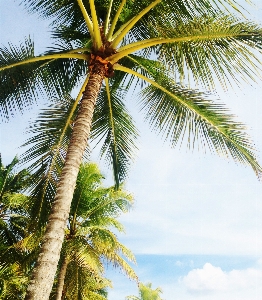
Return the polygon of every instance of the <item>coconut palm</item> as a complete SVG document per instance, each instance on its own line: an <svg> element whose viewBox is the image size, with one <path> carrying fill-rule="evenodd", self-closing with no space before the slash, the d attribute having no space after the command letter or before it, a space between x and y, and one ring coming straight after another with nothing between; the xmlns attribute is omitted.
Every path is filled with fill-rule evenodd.
<svg viewBox="0 0 262 300"><path fill-rule="evenodd" d="M132 204L132 199L131 195L121 190L116 191L112 188L103 188L101 184L103 177L95 164L87 164L81 166L73 199L66 234L66 239L63 245L57 276L57 282L51 299L86 299L105 299L105 288L111 287L111 282L103 277L104 263L109 262L121 268L130 278L137 280L136 274L122 256L130 260L135 261L134 255L121 243L110 229L112 227L119 231L123 231L123 227L116 219L120 214L129 210ZM14 193L15 189L12 189L13 193L5 193L4 201L6 209L1 211L5 213L0 228L0 237L1 243L0 252L1 256L0 263L0 293L1 299L23 299L25 288L28 283L28 276L31 270L30 265L34 265L41 240L41 232L36 231L28 232L28 228L31 228L29 220L29 213L31 209L29 202L30 198L22 194ZM9 164L6 168L2 166L2 174L6 174L5 169L9 170L9 179L15 177ZM18 187L25 186L16 182ZM24 172L28 176L28 172Z"/></svg>
<svg viewBox="0 0 262 300"><path fill-rule="evenodd" d="M0 299L22 299L25 294L26 288L28 281L28 273L24 271L26 268L24 264L25 255L14 247L15 244L20 242L27 234L26 229L29 218L28 207L29 209L29 198L25 195L21 193L29 184L29 172L25 169L17 171L18 158L16 156L9 165L4 166L0 156L0 246Z"/></svg>
<svg viewBox="0 0 262 300"><path fill-rule="evenodd" d="M105 188L101 186L102 176L96 164L81 165L67 225L66 236L62 249L58 271L56 289L56 300L61 299L62 295L66 299L89 299L92 295L102 299L102 296L97 296L95 290L100 290L111 285L109 281L103 278L104 263L111 263L116 266L118 266L127 274L129 278L137 280L135 273L123 257L135 262L135 259L131 252L122 244L118 240L111 228L119 231L123 231L123 227L116 219L120 214L128 211L132 204L132 196L126 192L120 190L116 191L112 188Z"/></svg>
<svg viewBox="0 0 262 300"><path fill-rule="evenodd" d="M3 254L6 250L9 247L20 240L25 236L25 226L28 222L29 213L28 215L29 200L27 196L21 193L29 184L29 175L28 170L24 169L18 172L16 169L18 163L18 159L16 156L9 165L5 166L2 163L1 156L0 158L0 227L1 249L2 254L1 259L2 263L6 255ZM12 251L7 253L6 262L11 261Z"/></svg>
<svg viewBox="0 0 262 300"><path fill-rule="evenodd" d="M69 213L78 171L89 138L103 140L102 151L113 165L116 189L126 176L129 163L133 155L135 130L130 117L123 102L123 94L130 88L141 86L139 97L146 117L153 129L159 131L174 145L186 136L190 146L195 146L196 141L223 155L231 156L236 160L250 165L260 177L261 169L254 155L252 144L243 130L243 126L232 118L222 104L214 104L207 94L190 88L183 84L182 79L187 76L207 89L213 88L216 77L224 86L232 79L239 80L239 75L245 79L255 80L260 63L253 50L261 51L261 27L244 19L236 3L229 0L176 0L143 0L136 2L129 0L46 0L21 0L30 12L35 12L45 18L52 18L51 26L55 43L52 49L40 56L35 56L33 43L30 38L19 46L10 45L1 49L0 62L1 89L0 100L3 117L8 117L15 110L21 111L44 93L49 97L62 100L68 97L73 89L77 87L79 91L74 103L70 103L69 113L58 143L62 144L70 126L74 128L67 148L65 162L58 165L63 167L56 190L56 195L51 211L41 252L33 278L28 290L28 299L47 299L51 289L63 241L64 230ZM53 150L56 160L60 162L59 147ZM232 7L236 10L233 16Z"/></svg>
<svg viewBox="0 0 262 300"><path fill-rule="evenodd" d="M139 286L139 297L135 296L127 296L126 299L129 300L161 300L160 295L161 292L162 294L162 290L160 288L152 289L152 284L150 283L144 284L140 283Z"/></svg>

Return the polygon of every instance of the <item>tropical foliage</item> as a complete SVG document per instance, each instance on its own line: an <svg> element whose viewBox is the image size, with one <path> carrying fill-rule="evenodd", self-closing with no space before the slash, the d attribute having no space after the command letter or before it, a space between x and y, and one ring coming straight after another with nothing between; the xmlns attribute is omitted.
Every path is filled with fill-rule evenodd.
<svg viewBox="0 0 262 300"><path fill-rule="evenodd" d="M33 160L33 170L36 177L34 193L41 193L40 207L45 207L45 200L49 201L48 213L53 202L42 249L28 294L43 298L50 292L61 250L66 222L69 213L78 171L89 138L102 145L101 152L112 165L116 189L127 176L129 165L134 155L137 132L125 105L124 98L130 88L140 87L138 97L146 119L153 129L160 132L174 146L182 140L187 140L190 147L205 146L225 156L231 156L237 161L250 165L257 175L261 177L261 169L255 157L252 143L244 131L244 126L235 120L221 103L214 103L208 93L190 88L185 76L194 84L199 83L204 90L213 89L217 79L224 86L238 79L254 80L257 76L260 64L255 52L261 52L262 30L258 25L245 19L239 12L241 8L232 0L176 0L143 0L139 1L125 0L46 0L20 0L30 12L38 13L42 18L51 18L51 29L54 42L47 52L36 57L33 41L29 38L18 46L10 45L0 50L0 78L1 82L0 101L2 118L8 118L15 111L20 111L43 95L54 101L54 105L42 115L44 122L39 122L31 129L38 134L27 142L32 146L25 156L25 161ZM72 92L77 87L79 92L76 98L72 99ZM39 219L48 214L40 210ZM50 114L52 109L57 114Z"/></svg>
<svg viewBox="0 0 262 300"><path fill-rule="evenodd" d="M147 283L147 284L140 283L139 286L139 296L127 296L126 299L129 300L163 300L160 298L160 294L162 293L162 291L159 287L154 290L151 283Z"/></svg>
<svg viewBox="0 0 262 300"><path fill-rule="evenodd" d="M88 299L94 297L94 299L102 299L103 295L97 296L97 291L112 286L110 282L104 278L104 265L110 263L116 267L120 267L127 275L131 279L137 280L136 274L123 257L135 263L135 258L129 249L119 242L115 234L112 230L123 232L123 227L117 219L121 213L126 213L130 209L133 202L132 196L123 190L115 191L114 188L105 188L100 184L103 178L96 164L86 164L81 165L76 187L72 203L67 227L65 240L63 244L57 275L57 282L54 289L54 293L57 299L61 299L61 295L63 294L64 299Z"/></svg>
<svg viewBox="0 0 262 300"><path fill-rule="evenodd" d="M106 299L107 289L112 287L112 282L104 277L105 264L109 263L120 268L131 279L137 280L137 276L125 259L135 262L135 258L129 249L119 242L116 235L112 230L123 232L123 227L117 219L121 214L129 211L133 202L132 196L123 190L114 191L114 187L106 188L102 186L103 177L96 164L85 164L81 166L73 199L66 232L66 238L63 244L62 252L52 293L50 299ZM3 199L0 228L0 298L7 300L23 299L32 269L38 256L43 230L32 221L33 212L31 203L33 198L17 192L27 187L26 183L30 183L28 170L18 172L14 169L18 161L16 157L9 166L1 166L1 183L5 182L5 191Z"/></svg>
<svg viewBox="0 0 262 300"><path fill-rule="evenodd" d="M28 197L21 193L29 185L29 172L25 169L17 171L18 158L16 156L9 165L4 166L0 157L0 299L21 299L25 294L28 278L25 271L28 270L26 255L25 253L17 249L14 245L20 242L27 234L26 227L29 221L29 215L28 211L29 205L29 201Z"/></svg>

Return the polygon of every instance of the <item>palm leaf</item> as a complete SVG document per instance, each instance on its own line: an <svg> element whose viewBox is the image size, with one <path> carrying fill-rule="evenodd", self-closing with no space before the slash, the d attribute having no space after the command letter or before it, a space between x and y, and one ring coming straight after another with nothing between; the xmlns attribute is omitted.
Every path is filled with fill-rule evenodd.
<svg viewBox="0 0 262 300"><path fill-rule="evenodd" d="M261 52L262 48L262 29L253 23L241 21L233 16L225 16L220 14L214 17L206 16L202 16L195 18L189 22L181 22L173 24L171 20L166 17L153 21L150 26L152 37L160 36L163 38L177 39L177 42L163 44L158 48L159 54L158 58L171 68L178 73L179 78L184 78L187 72L192 73L196 82L200 81L209 88L214 87L214 78L217 77L224 86L229 82L229 78L238 81L239 79L238 75L241 74L242 78L246 79L256 80L258 73L260 62L252 49L256 49Z"/></svg>
<svg viewBox="0 0 262 300"><path fill-rule="evenodd" d="M214 104L205 94L179 86L160 69L150 69L150 61L141 59L136 59L138 63L154 80L148 78L124 67L118 66L116 68L136 75L151 84L145 88L140 93L142 108L146 114L145 118L154 129L164 134L165 138L169 138L173 147L178 142L179 138L183 139L185 132L187 132L188 144L194 147L197 140L203 145L207 144L210 149L215 151L219 154L227 156L231 155L236 161L250 165L258 176L261 176L261 169L253 153L254 149L249 137L244 131L245 127L234 120L232 115L228 114L228 111L223 104Z"/></svg>
<svg viewBox="0 0 262 300"><path fill-rule="evenodd" d="M87 239L80 235L78 235L74 238L70 238L70 236L68 236L63 247L65 254L70 261L74 261L79 267L84 267L94 274L98 274L102 272L103 272L103 266L100 260L99 254L97 252L88 241Z"/></svg>
<svg viewBox="0 0 262 300"><path fill-rule="evenodd" d="M28 64L11 69L5 70L0 72L1 89L0 90L0 102L1 114L2 118L6 117L7 119L11 113L11 115L16 111L22 111L24 107L32 104L38 96L39 92L36 88L39 84L37 81L37 75L36 70L44 64L44 62L39 62L37 63ZM30 38L24 41L26 42L16 47L10 44L8 49L5 47L0 49L0 67L1 67L34 57L34 46L32 41Z"/></svg>
<svg viewBox="0 0 262 300"><path fill-rule="evenodd" d="M121 99L124 95L119 90L119 86L110 86L107 80L106 84L103 88L97 100L97 104L95 109L92 127L91 138L99 142L103 140L101 151L101 156L105 156L107 160L113 167L115 183L118 189L120 184L126 177L130 163L133 159L134 153L136 149L135 141L137 137L137 131L134 125L131 117L127 111Z"/></svg>
<svg viewBox="0 0 262 300"><path fill-rule="evenodd" d="M40 217L41 222L45 222L48 216L48 213L56 191L56 185L59 178L62 167L63 167L72 130L73 121L77 111L77 101L68 96L63 99L61 99L59 104L54 104L49 106L50 109L42 110L38 118L30 127L28 133L32 136L24 143L23 147L30 147L21 157L23 163L27 163L32 162L29 169L32 174L34 183L31 188L31 195L34 202L32 209L36 218L35 219L36 221Z"/></svg>
<svg viewBox="0 0 262 300"><path fill-rule="evenodd" d="M137 276L134 271L131 267L125 260L122 256L123 255L131 261L135 263L135 258L131 251L122 244L118 242L117 238L114 233L107 229L99 226L91 226L88 228L91 236L92 236L92 244L95 249L99 249L99 251L104 258L105 259L110 262L116 267L120 267L125 274L131 279L138 280Z"/></svg>
<svg viewBox="0 0 262 300"><path fill-rule="evenodd" d="M21 0L21 4L23 3L26 9L31 13L35 13L39 14L42 18L46 18L53 19L54 24L61 22L61 24L67 24L70 22L81 19L84 24L84 20L81 11L78 5L77 1L71 0L58 0L54 1L36 0L29 1L25 0Z"/></svg>
<svg viewBox="0 0 262 300"><path fill-rule="evenodd" d="M10 194L15 193L22 192L28 186L29 182L29 174L28 170L24 169L19 171L18 172L16 168L18 165L19 161L18 156L14 158L11 163L5 166L2 163L2 159L0 154L0 201L2 202L4 197L8 194L10 197Z"/></svg>
<svg viewBox="0 0 262 300"><path fill-rule="evenodd" d="M89 269L84 267L79 266L72 261L68 266L67 273L65 280L65 292L67 299L75 299L81 297L81 299L97 299L106 300L102 295L99 295L99 290L106 288L111 286L111 282L102 276L102 274L95 274L91 273Z"/></svg>
<svg viewBox="0 0 262 300"><path fill-rule="evenodd" d="M48 98L62 97L64 94L68 94L80 81L87 72L87 63L83 60L68 59L68 55L73 58L79 56L79 54L69 54L73 47L70 42L61 43L51 50L47 51L43 56L36 57L34 53L34 45L30 38L18 47L10 45L9 49L5 47L0 50L0 79L1 83L0 98L0 110L2 118L7 118L15 112L18 111L22 112L25 108L41 98L40 96L47 95ZM87 56L80 56L84 58Z"/></svg>
<svg viewBox="0 0 262 300"><path fill-rule="evenodd" d="M25 289L25 285L27 282L27 278L22 274L21 269L18 263L16 263L11 265L1 264L0 267L0 295L1 299L11 300L12 299L21 299L21 296L24 296Z"/></svg>

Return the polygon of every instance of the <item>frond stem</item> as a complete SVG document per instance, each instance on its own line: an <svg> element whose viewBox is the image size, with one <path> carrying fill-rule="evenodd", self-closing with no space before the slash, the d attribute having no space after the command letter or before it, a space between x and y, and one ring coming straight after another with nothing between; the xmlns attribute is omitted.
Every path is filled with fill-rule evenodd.
<svg viewBox="0 0 262 300"><path fill-rule="evenodd" d="M172 38L154 38L142 41L135 42L125 46L121 47L117 50L117 53L107 58L105 58L113 64L117 62L120 59L136 51L150 47L162 44L173 43L185 42L196 41L209 40L227 38L233 38L237 36L241 36L242 34L236 34L230 33L232 34L224 33L214 33L216 34L209 33L209 34L193 36L188 36Z"/></svg>
<svg viewBox="0 0 262 300"><path fill-rule="evenodd" d="M105 22L104 29L104 33L107 34L109 29L109 25L111 12L112 8L113 0L111 0L109 6Z"/></svg>
<svg viewBox="0 0 262 300"><path fill-rule="evenodd" d="M122 1L119 7L113 20L108 33L107 35L107 39L110 40L112 36L114 31L119 17L123 8L126 3L126 0L122 0Z"/></svg>
<svg viewBox="0 0 262 300"><path fill-rule="evenodd" d="M186 102L182 100L174 94L172 93L156 82L141 74L133 70L115 63L114 68L116 70L117 70L125 72L133 75L144 80L162 91L170 96L178 102L185 106L196 114L200 116L200 117L214 128L225 137L226 140L230 140L231 143L244 154L250 164L258 175L260 175L259 174L258 170L262 171L259 165L245 149L239 145L227 135L225 131L211 120L202 115L201 112L191 105L190 106L190 102Z"/></svg>
<svg viewBox="0 0 262 300"><path fill-rule="evenodd" d="M114 123L112 107L110 92L110 90L108 78L105 78L106 89L108 102L109 108L110 119L112 134L114 142L114 147L115 155L117 155L116 142L115 136L115 132L114 127L115 127ZM117 158L115 162L117 168ZM118 186L118 183L115 184Z"/></svg>
<svg viewBox="0 0 262 300"><path fill-rule="evenodd" d="M11 64L6 66L0 67L0 71L2 71L11 68L26 64L31 63L32 63L44 60L50 60L67 58L70 59L78 59L87 60L87 55L78 53L61 53L59 54L54 54L43 56L41 56L30 58L26 60Z"/></svg>
<svg viewBox="0 0 262 300"><path fill-rule="evenodd" d="M113 48L116 48L121 41L132 27L149 11L159 3L162 1L160 0L156 0L148 6L139 13L132 21L133 22L128 23L127 25L115 39L113 40L112 45Z"/></svg>
<svg viewBox="0 0 262 300"><path fill-rule="evenodd" d="M94 38L93 29L93 24L87 12L82 0L77 0L78 4L80 8L84 18L90 34L93 41Z"/></svg>
<svg viewBox="0 0 262 300"><path fill-rule="evenodd" d="M90 7L92 19L93 25L93 31L95 43L98 50L102 45L102 41L100 31L99 24L96 12L95 3L94 5L94 0L89 0Z"/></svg>
<svg viewBox="0 0 262 300"><path fill-rule="evenodd" d="M66 53L74 53L85 52L89 52L90 54L91 50L88 48L78 48L71 50Z"/></svg>

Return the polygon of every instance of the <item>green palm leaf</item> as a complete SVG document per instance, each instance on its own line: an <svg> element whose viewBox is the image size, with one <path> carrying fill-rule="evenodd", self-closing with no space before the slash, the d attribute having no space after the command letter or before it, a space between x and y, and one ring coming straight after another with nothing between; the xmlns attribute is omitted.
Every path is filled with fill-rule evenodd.
<svg viewBox="0 0 262 300"><path fill-rule="evenodd" d="M80 82L83 77L87 72L87 65L84 60L64 59L59 57L71 52L73 45L69 42L61 43L41 56L36 57L34 53L34 44L30 38L18 47L10 45L9 49L5 48L0 48L0 79L1 83L0 98L1 118L7 118L17 111L23 112L24 108L39 100L44 94L49 98L60 97L71 92L72 88Z"/></svg>
<svg viewBox="0 0 262 300"><path fill-rule="evenodd" d="M39 62L28 65L20 66L16 68L0 72L0 79L1 83L0 96L1 116L2 118L7 117L11 114L17 110L22 111L24 107L32 104L38 96L38 92L36 88L38 84L36 79L37 77L35 70L42 66L44 62ZM30 38L25 41L26 42L18 47L11 45L7 48L5 47L0 50L0 67L2 67L24 60L34 57L34 46L32 41Z"/></svg>
<svg viewBox="0 0 262 300"><path fill-rule="evenodd" d="M19 161L18 157L14 158L11 163L5 166L2 163L1 153L0 156L0 200L1 204L6 195L10 196L12 194L21 192L28 187L30 181L29 180L29 173L27 169L25 169L18 171L17 169Z"/></svg>
<svg viewBox="0 0 262 300"><path fill-rule="evenodd" d="M0 295L1 299L6 300L17 299L21 299L22 296L24 296L25 288L25 283L27 283L27 278L22 275L21 269L18 263L17 263L10 265L0 264Z"/></svg>
<svg viewBox="0 0 262 300"><path fill-rule="evenodd" d="M170 139L173 146L178 142L179 138L183 139L185 133L187 133L188 145L193 147L198 140L202 146L206 146L220 154L227 156L231 155L236 161L250 165L259 177L261 176L261 169L253 153L254 149L249 137L244 131L245 127L240 123L235 121L232 115L228 114L228 111L223 104L215 104L203 93L185 88L175 83L171 78L167 77L162 65L157 71L157 68L151 69L152 61L133 57L132 59L137 61L138 65L142 69L155 80L146 79L148 78L130 70L129 72L138 76L151 84L145 88L140 92L140 96L142 104L142 108L146 113L145 117L153 128L163 134ZM119 69L128 71L129 70L119 66Z"/></svg>
<svg viewBox="0 0 262 300"><path fill-rule="evenodd" d="M200 81L209 88L214 87L214 74L220 81L224 85L229 82L229 78L238 81L238 74L242 74L244 79L256 80L258 73L260 63L252 49L262 50L262 30L256 25L248 22L244 22L231 16L225 16L220 14L214 17L202 16L186 22L180 22L173 25L171 20L164 17L152 22L151 26L151 36L172 39L177 38L177 42L164 44L159 47L159 59L179 74L180 78L184 78L186 70L194 76L195 81Z"/></svg>
<svg viewBox="0 0 262 300"><path fill-rule="evenodd" d="M77 20L80 18L84 24L84 20L80 9L77 2L78 1L70 0L45 1L43 0L34 0L30 1L22 0L21 3L23 3L27 10L31 13L37 13L43 18L53 18L53 23L60 22L63 24L67 24L68 22ZM56 17L59 16L59 18Z"/></svg>
<svg viewBox="0 0 262 300"><path fill-rule="evenodd" d="M108 81L106 81L106 85L102 90L98 98L92 128L91 137L95 140L104 140L101 149L101 156L105 155L107 160L113 167L116 186L118 188L120 184L126 177L128 172L128 168L134 156L134 151L136 150L135 141L137 137L137 131L134 125L131 117L128 113L121 99L123 96L118 86L110 86Z"/></svg>
<svg viewBox="0 0 262 300"><path fill-rule="evenodd" d="M140 283L139 286L139 297L135 296L130 296L126 297L126 300L161 300L160 295L161 292L162 294L162 290L159 288L157 288L154 290L151 283L144 284Z"/></svg>
<svg viewBox="0 0 262 300"><path fill-rule="evenodd" d="M33 177L33 184L31 187L31 196L34 201L32 208L32 211L35 216L35 220L41 220L40 224L46 221L56 190L56 186L65 160L67 149L72 130L73 121L77 110L76 101L69 96L68 96L63 99L61 99L59 104L50 105L49 109L42 110L38 118L29 128L28 133L32 136L24 143L23 147L31 147L21 156L22 162L27 163L32 162L29 169Z"/></svg>
<svg viewBox="0 0 262 300"><path fill-rule="evenodd" d="M92 299L105 300L106 298L99 294L99 290L110 287L111 286L111 282L105 278L100 275L96 274L92 274L88 269L81 267L73 262L68 266L67 276L65 280L66 293L67 299Z"/></svg>

